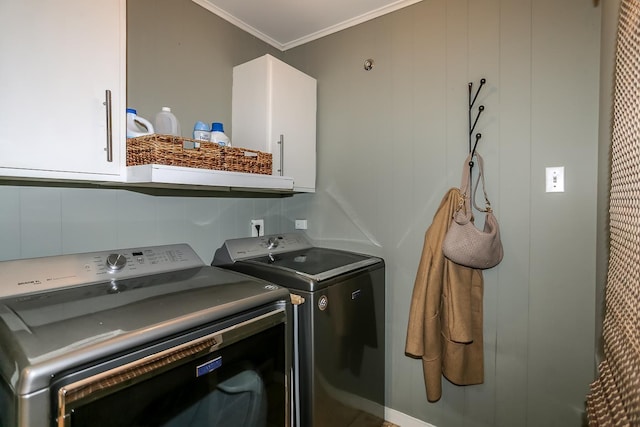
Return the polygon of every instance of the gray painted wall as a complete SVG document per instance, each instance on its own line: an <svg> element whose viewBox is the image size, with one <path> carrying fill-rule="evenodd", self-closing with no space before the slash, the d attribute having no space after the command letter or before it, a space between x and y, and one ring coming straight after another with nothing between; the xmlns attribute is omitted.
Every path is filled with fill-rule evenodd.
<svg viewBox="0 0 640 427"><path fill-rule="evenodd" d="M183 136L191 136L194 123L199 120L209 124L214 121L224 123L226 135L232 138L231 115L232 67L268 53L279 58L281 53L258 39L219 18L200 6L188 0L129 0L127 4L128 35L127 66L127 97L128 107L138 109L138 114L152 121L162 106L169 106L180 122Z"/></svg>
<svg viewBox="0 0 640 427"><path fill-rule="evenodd" d="M197 197L193 193L163 192L153 195L119 189L101 189L27 186L0 186L0 234L2 241L0 248L0 260L14 259L182 242L189 243L205 262L210 263L215 250L225 239L250 235L250 218L264 218L267 231L279 232L294 228L283 219L281 199L234 197L223 194L218 197Z"/></svg>
<svg viewBox="0 0 640 427"><path fill-rule="evenodd" d="M375 253L388 262L388 406L437 426L580 426L584 397L593 378L598 138L600 8L584 1L506 0L461 1L427 0L400 11L287 52L284 59L318 78L319 96L318 155L318 193L285 201L286 214L309 218L309 234L324 245ZM457 184L467 148L467 82L477 82L483 77L489 81L478 100L487 107L477 126L483 136L478 148L485 158L488 190L501 227L506 257L497 268L485 272L484 306L485 384L459 388L445 381L442 400L434 404L426 403L420 363L403 355L410 297L424 234L446 189ZM566 166L566 193L544 193L544 169L548 166ZM375 68L367 73L362 66L365 59L374 58Z"/></svg>
<svg viewBox="0 0 640 427"><path fill-rule="evenodd" d="M469 426L580 426L585 393L593 376L595 322L600 8L585 0L427 0L394 13L278 55L318 79L318 193L283 198L197 197L190 193L157 195L112 189L0 186L0 236L0 259L6 259L183 241L191 244L206 262L225 238L247 236L249 218L265 217L267 233L290 231L295 218L309 219L308 234L320 244L383 256L387 262L388 407L440 427ZM435 404L426 403L420 363L403 355L408 307L424 234L446 189L457 184L467 148L467 83L484 77L489 81L478 100L487 107L476 129L484 134L479 149L485 158L488 191L502 229L505 258L501 265L485 273L485 384L459 388L444 381L443 398ZM129 0L128 104L150 119L162 105L172 106L187 136L195 119L230 123L231 66L274 50L186 0ZM566 167L566 193L544 194L544 167L561 165ZM365 73L362 62L373 57L376 68Z"/></svg>
<svg viewBox="0 0 640 427"><path fill-rule="evenodd" d="M596 337L597 341L596 364L597 366L603 356L602 329L604 317L604 297L607 278L609 250L609 199L611 163L610 157L612 134L613 100L614 90L615 54L618 18L621 0L602 2L601 56L600 81L600 111L599 148L598 155L599 159L598 178L598 215L597 224L598 236L596 274Z"/></svg>

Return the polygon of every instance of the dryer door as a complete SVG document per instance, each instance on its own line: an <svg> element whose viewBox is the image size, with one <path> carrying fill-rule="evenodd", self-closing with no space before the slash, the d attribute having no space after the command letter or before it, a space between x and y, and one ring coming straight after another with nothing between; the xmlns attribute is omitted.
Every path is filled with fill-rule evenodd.
<svg viewBox="0 0 640 427"><path fill-rule="evenodd" d="M57 427L155 426L168 427L205 427L218 426L233 427L278 425L289 426L287 383L285 313L282 308L162 351L82 379L68 382L62 379L57 387Z"/></svg>

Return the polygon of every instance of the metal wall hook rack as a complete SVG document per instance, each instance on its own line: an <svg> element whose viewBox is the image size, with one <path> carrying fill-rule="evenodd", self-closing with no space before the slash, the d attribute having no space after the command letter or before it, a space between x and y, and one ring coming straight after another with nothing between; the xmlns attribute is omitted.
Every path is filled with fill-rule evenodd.
<svg viewBox="0 0 640 427"><path fill-rule="evenodd" d="M473 116L473 108L480 92L482 88L486 83L486 79L482 78L474 95L473 92L473 84L471 81L468 85L469 99L469 114L468 118L469 122L469 151L471 154L471 159L469 163L470 171L474 165L473 159L478 143L482 136L481 133L475 133L475 143L473 140L473 134L479 119L485 108L483 105L479 105L474 121Z"/></svg>

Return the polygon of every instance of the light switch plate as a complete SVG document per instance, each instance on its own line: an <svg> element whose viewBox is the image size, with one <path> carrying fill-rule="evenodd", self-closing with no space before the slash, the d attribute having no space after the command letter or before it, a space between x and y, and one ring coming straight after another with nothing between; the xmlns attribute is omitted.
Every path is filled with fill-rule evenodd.
<svg viewBox="0 0 640 427"><path fill-rule="evenodd" d="M564 192L564 167L546 167L546 192Z"/></svg>

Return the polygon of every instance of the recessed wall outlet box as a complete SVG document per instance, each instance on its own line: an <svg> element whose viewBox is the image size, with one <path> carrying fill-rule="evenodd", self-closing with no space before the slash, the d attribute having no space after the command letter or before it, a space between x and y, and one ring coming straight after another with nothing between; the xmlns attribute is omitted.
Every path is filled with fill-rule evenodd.
<svg viewBox="0 0 640 427"><path fill-rule="evenodd" d="M546 192L564 192L564 167L546 167Z"/></svg>
<svg viewBox="0 0 640 427"><path fill-rule="evenodd" d="M300 230L306 230L307 228L307 220L305 219L296 219L295 222L295 229Z"/></svg>
<svg viewBox="0 0 640 427"><path fill-rule="evenodd" d="M264 220L262 219L257 219L255 220L251 220L251 236L254 237L264 236Z"/></svg>

